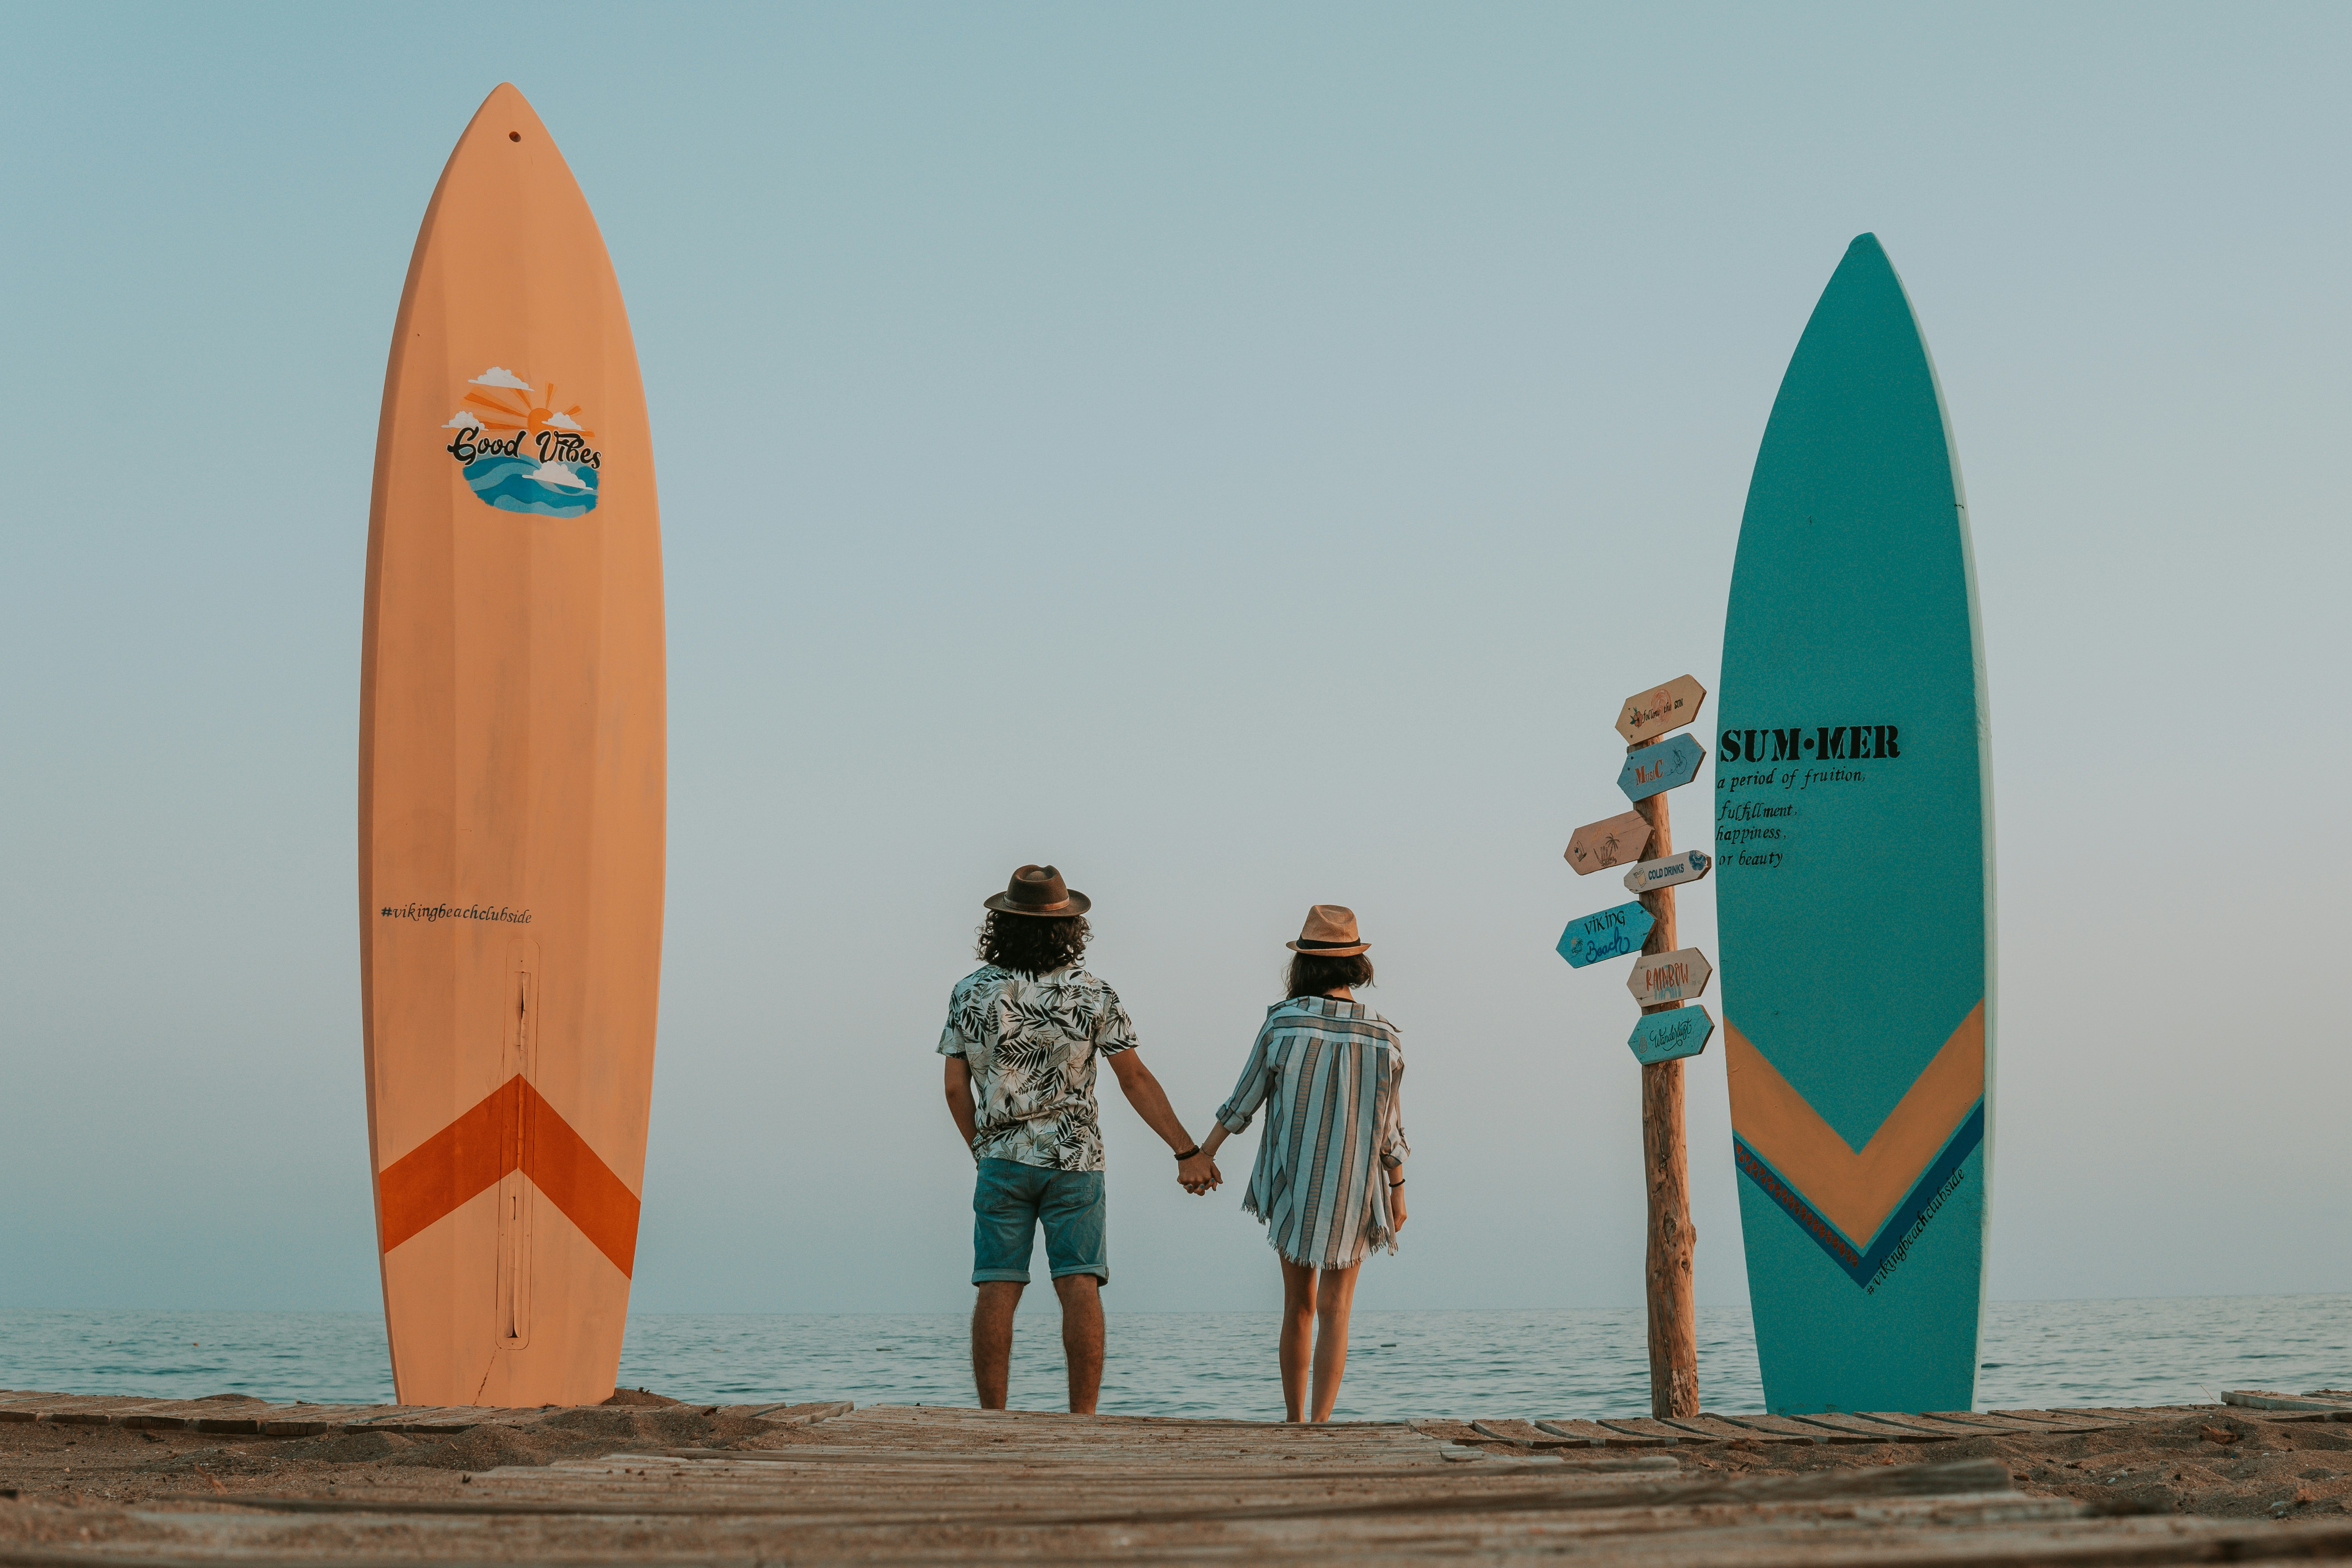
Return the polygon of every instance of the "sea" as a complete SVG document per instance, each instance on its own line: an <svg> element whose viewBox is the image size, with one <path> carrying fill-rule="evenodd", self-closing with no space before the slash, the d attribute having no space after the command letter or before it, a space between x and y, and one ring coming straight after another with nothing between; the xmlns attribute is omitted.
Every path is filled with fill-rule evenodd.
<svg viewBox="0 0 2352 1568"><path fill-rule="evenodd" d="M2214 1402L2225 1387L2301 1391L2352 1386L2352 1294L1990 1304L1977 1402L1981 1410ZM278 1401L390 1402L393 1393L383 1320L373 1313L0 1310L0 1388L185 1398L231 1392ZM1636 1310L1358 1311L1336 1418L1488 1417L1556 1418L1646 1415L1649 1405L1643 1315ZM619 1383L697 1404L808 1401L971 1405L966 1318L961 1314L639 1314L629 1322ZM1282 1414L1271 1314L1108 1313L1103 1413L1277 1419ZM1702 1308L1697 1340L1702 1402L1710 1410L1760 1411L1764 1405L1748 1310ZM1057 1317L1047 1300L1017 1319L1010 1400L1014 1409L1066 1408Z"/></svg>

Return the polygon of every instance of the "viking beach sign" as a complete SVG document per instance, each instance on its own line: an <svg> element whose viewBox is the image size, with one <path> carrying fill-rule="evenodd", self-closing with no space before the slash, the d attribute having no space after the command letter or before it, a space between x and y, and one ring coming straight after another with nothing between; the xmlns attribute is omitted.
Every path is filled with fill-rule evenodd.
<svg viewBox="0 0 2352 1568"><path fill-rule="evenodd" d="M1679 734L1662 743L1643 748L1628 755L1620 774L1619 784L1630 801L1639 801L1693 781L1706 754L1705 746L1690 734Z"/></svg>
<svg viewBox="0 0 2352 1568"><path fill-rule="evenodd" d="M1654 924L1654 917L1637 900L1614 907L1570 922L1556 949L1574 968L1639 951Z"/></svg>

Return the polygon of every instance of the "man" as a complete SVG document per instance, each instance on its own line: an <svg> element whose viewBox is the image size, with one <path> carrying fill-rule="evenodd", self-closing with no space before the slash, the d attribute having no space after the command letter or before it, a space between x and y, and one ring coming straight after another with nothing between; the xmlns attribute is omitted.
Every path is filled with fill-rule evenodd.
<svg viewBox="0 0 2352 1568"><path fill-rule="evenodd" d="M940 1043L949 1110L975 1160L973 1366L980 1404L986 1409L1005 1408L1014 1310L1027 1281L1035 1227L1043 1223L1053 1285L1061 1301L1070 1411L1092 1414L1098 1396L1105 1348L1099 1287L1108 1282L1103 1157L1094 1087L1097 1058L1108 1058L1127 1100L1177 1155L1179 1181L1196 1194L1218 1185L1222 1176L1180 1123L1158 1081L1139 1059L1133 1026L1116 992L1077 965L1090 932L1084 916L1091 903L1050 866L1026 865L1014 871L1004 892L987 899L978 948L984 965L956 985Z"/></svg>

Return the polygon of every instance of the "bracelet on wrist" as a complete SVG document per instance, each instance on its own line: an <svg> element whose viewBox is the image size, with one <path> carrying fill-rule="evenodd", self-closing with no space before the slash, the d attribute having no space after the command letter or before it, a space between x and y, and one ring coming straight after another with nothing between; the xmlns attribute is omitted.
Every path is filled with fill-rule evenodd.
<svg viewBox="0 0 2352 1568"><path fill-rule="evenodd" d="M1180 1163L1198 1155L1201 1152L1199 1145L1195 1144L1192 1148L1178 1153L1174 1157Z"/></svg>

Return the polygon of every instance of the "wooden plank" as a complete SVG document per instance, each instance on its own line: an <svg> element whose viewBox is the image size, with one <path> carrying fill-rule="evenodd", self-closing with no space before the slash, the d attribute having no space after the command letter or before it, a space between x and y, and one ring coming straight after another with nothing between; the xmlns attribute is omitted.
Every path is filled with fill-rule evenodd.
<svg viewBox="0 0 2352 1568"><path fill-rule="evenodd" d="M1701 1055L1714 1030L1714 1021L1703 1006L1695 1004L1673 1006L1642 1016L1626 1041L1636 1060L1647 1065Z"/></svg>
<svg viewBox="0 0 2352 1568"><path fill-rule="evenodd" d="M1574 833L1563 856L1580 877L1594 870L1635 861L1651 840L1651 824L1638 811L1629 811L1580 826Z"/></svg>
<svg viewBox="0 0 2352 1568"><path fill-rule="evenodd" d="M1692 735L1682 733L1629 754L1621 770L1618 785L1630 801L1637 802L1685 784L1695 779L1706 756L1706 747Z"/></svg>
<svg viewBox="0 0 2352 1568"><path fill-rule="evenodd" d="M2333 1413L2341 1410L2352 1410L2352 1401L2337 1399L2315 1399L2309 1396L2294 1396L2270 1391L2244 1390L2224 1390L2221 1395L2223 1404L2267 1411Z"/></svg>
<svg viewBox="0 0 2352 1568"><path fill-rule="evenodd" d="M1863 1442L1875 1440L1832 1428L1811 1426L1784 1417L1764 1414L1709 1412L1722 1421L1756 1433L1769 1433L1819 1443Z"/></svg>
<svg viewBox="0 0 2352 1568"><path fill-rule="evenodd" d="M1626 985L1638 1005L1647 1007L1671 1002L1695 1000L1705 994L1713 968L1699 948L1682 948L1653 955L1645 953L1636 962Z"/></svg>
<svg viewBox="0 0 2352 1568"><path fill-rule="evenodd" d="M512 1417L519 1414L534 1420L544 1413L535 1408L520 1413L503 1410L455 1407L414 1406L394 1408L384 1415L346 1423L342 1429L348 1432L378 1431L412 1435L448 1435L465 1432L499 1417Z"/></svg>
<svg viewBox="0 0 2352 1568"><path fill-rule="evenodd" d="M2081 1415L2034 1410L1991 1411L1995 1415L2030 1423L2057 1433L2083 1433L2118 1429L2131 1424L2121 1416L2092 1417Z"/></svg>
<svg viewBox="0 0 2352 1568"><path fill-rule="evenodd" d="M853 1401L830 1401L826 1402L780 1402L761 1405L716 1406L711 1414L719 1417L746 1417L782 1426L802 1426L847 1415L856 1408Z"/></svg>
<svg viewBox="0 0 2352 1568"><path fill-rule="evenodd" d="M1655 921L1638 899L1570 921L1555 949L1574 968L1638 952Z"/></svg>
<svg viewBox="0 0 2352 1568"><path fill-rule="evenodd" d="M1693 1434L1724 1442L1747 1442L1761 1444L1812 1443L1820 1440L1812 1434L1791 1436L1775 1431L1764 1431L1743 1426L1710 1413L1703 1413L1696 1415L1669 1418L1664 1424Z"/></svg>
<svg viewBox="0 0 2352 1568"><path fill-rule="evenodd" d="M1525 1420L1499 1419L1475 1420L1469 1425L1480 1435L1526 1447L1591 1447L1586 1439L1546 1431Z"/></svg>
<svg viewBox="0 0 2352 1568"><path fill-rule="evenodd" d="M103 1405L56 1411L43 1415L41 1420L58 1425L99 1426L118 1426L132 1415L164 1405L169 1402L131 1398L106 1401Z"/></svg>
<svg viewBox="0 0 2352 1568"><path fill-rule="evenodd" d="M273 1436L319 1436L342 1429L348 1422L365 1419L383 1411L381 1405L296 1405L260 1417L262 1434Z"/></svg>
<svg viewBox="0 0 2352 1568"><path fill-rule="evenodd" d="M1707 694L1706 688L1686 673L1659 686L1629 696L1622 704L1614 726L1629 745L1639 743L1695 721Z"/></svg>
<svg viewBox="0 0 2352 1568"><path fill-rule="evenodd" d="M1579 1421L1564 1418L1555 1421L1539 1421L1535 1424L1558 1437L1580 1437L1599 1448L1666 1448L1681 1440L1679 1433L1674 1436L1661 1436L1646 1432L1625 1430L1596 1421Z"/></svg>
<svg viewBox="0 0 2352 1568"><path fill-rule="evenodd" d="M1594 1422L1570 1418L1535 1421L1534 1426L1557 1438L1580 1441L1591 1447L1658 1447L1654 1441L1645 1443L1636 1439L1633 1435L1615 1432Z"/></svg>
<svg viewBox="0 0 2352 1568"><path fill-rule="evenodd" d="M1720 1440L1666 1425L1663 1420L1648 1417L1603 1418L1599 1424L1610 1429L1635 1436L1654 1437L1672 1445L1706 1446Z"/></svg>
<svg viewBox="0 0 2352 1568"><path fill-rule="evenodd" d="M1848 1413L1809 1413L1789 1418L1802 1424L1819 1426L1875 1442L1895 1443L1930 1443L1954 1440L1958 1435L1946 1430L1898 1423L1882 1418L1870 1418Z"/></svg>
<svg viewBox="0 0 2352 1568"><path fill-rule="evenodd" d="M1902 1419L1910 1424L1949 1429L1963 1436L2011 1435L2049 1436L2057 1434L2059 1429L2010 1417L1974 1412L1930 1412L1905 1415Z"/></svg>
<svg viewBox="0 0 2352 1568"><path fill-rule="evenodd" d="M1410 1425L1412 1431L1421 1436L1443 1441L1475 1441L1479 1435L1466 1422L1445 1418L1426 1418L1412 1421Z"/></svg>

